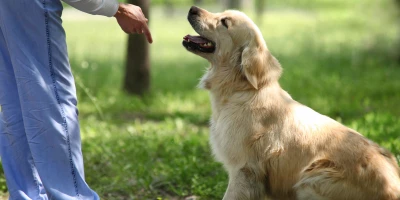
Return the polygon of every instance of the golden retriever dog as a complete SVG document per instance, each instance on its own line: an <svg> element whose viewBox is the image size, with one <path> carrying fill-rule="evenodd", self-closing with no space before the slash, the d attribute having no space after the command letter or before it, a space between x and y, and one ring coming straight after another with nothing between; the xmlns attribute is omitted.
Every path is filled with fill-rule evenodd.
<svg viewBox="0 0 400 200"><path fill-rule="evenodd" d="M208 60L212 64L201 79L200 86L210 91L212 110L210 126L210 144L217 160L222 162L229 175L229 183L223 200L269 199L284 200L290 199L305 200L400 200L400 188L399 167L393 155L357 132L293 100L290 95L281 88L278 82L282 70L278 61L271 55L260 31L250 18L238 11L227 11L220 13L211 13L203 9L193 6L188 13L188 21L199 36L186 35L183 39L183 45L187 50Z"/></svg>

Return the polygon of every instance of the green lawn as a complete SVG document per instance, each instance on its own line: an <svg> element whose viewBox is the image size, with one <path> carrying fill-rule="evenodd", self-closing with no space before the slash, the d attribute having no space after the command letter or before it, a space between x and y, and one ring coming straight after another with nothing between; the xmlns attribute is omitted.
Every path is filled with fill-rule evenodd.
<svg viewBox="0 0 400 200"><path fill-rule="evenodd" d="M144 98L132 97L121 92L126 43L126 36L119 28L114 19L98 17L80 17L65 11L64 26L66 30L70 60L77 83L86 177L89 185L105 199L180 199L193 195L206 199L221 199L227 184L227 175L220 164L214 162L208 144L208 119L211 111L207 92L196 88L198 81L208 64L205 60L186 51L181 45L182 36L194 32L185 18L189 6L176 8L173 16L165 17L162 7L153 7L150 19L154 42L151 46L152 80L151 92ZM302 5L293 0L287 5L274 0L261 20L249 12L259 25L270 50L280 61L284 69L281 84L296 100L357 130L390 150L400 159L400 65L394 58L399 52L396 36L400 35L391 12L392 7L369 0L365 1L323 0L315 4L310 0ZM0 178L0 186L5 191L4 178ZM218 7L207 6L213 11L221 11Z"/></svg>

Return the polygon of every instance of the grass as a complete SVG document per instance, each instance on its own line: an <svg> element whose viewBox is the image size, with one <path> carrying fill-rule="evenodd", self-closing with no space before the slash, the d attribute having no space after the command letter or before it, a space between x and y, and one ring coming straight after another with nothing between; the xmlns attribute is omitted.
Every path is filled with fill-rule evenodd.
<svg viewBox="0 0 400 200"><path fill-rule="evenodd" d="M104 199L181 199L194 195L206 199L221 199L227 184L227 175L219 163L214 162L208 144L208 119L211 111L207 92L196 88L197 83L208 63L204 60L187 52L181 45L182 36L194 32L184 17L189 7L176 7L173 16L165 17L162 7L153 7L150 19L154 42L151 46L152 80L151 92L143 98L127 95L121 91L126 43L126 38L113 19L98 17L78 17L66 11L64 20L71 64L77 83L84 157L87 182ZM284 68L281 84L296 100L357 130L390 150L400 159L400 78L400 65L395 61L398 31L390 7L373 1L311 1L307 4L297 4L294 0L285 5L276 0L271 2L265 15L257 20L271 51L280 61ZM5 191L4 176L1 177L0 186ZM208 6L211 11L220 11L218 7Z"/></svg>

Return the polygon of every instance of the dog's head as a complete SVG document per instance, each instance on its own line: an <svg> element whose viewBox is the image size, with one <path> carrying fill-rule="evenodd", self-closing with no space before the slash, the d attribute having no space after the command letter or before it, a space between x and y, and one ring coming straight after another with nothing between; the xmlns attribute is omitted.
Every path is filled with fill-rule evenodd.
<svg viewBox="0 0 400 200"><path fill-rule="evenodd" d="M211 62L213 67L221 69L213 69L213 73L226 73L219 76L231 76L236 82L246 80L247 84L256 89L261 87L274 78L278 79L280 74L280 66L274 57L270 54L260 31L253 21L242 12L230 10L220 13L211 13L203 9L193 6L189 11L188 16L188 20L199 36L194 36L188 35L183 38L183 46L189 51L200 56L205 58ZM224 78L225 81L229 79Z"/></svg>

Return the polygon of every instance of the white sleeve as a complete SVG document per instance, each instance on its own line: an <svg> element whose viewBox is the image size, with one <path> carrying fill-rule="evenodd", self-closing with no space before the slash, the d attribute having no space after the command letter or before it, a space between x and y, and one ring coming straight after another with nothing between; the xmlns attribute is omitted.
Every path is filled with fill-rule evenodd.
<svg viewBox="0 0 400 200"><path fill-rule="evenodd" d="M90 14L97 15L102 15L110 17L115 15L118 9L119 5L118 1L116 0L63 0L64 2L77 9Z"/></svg>

